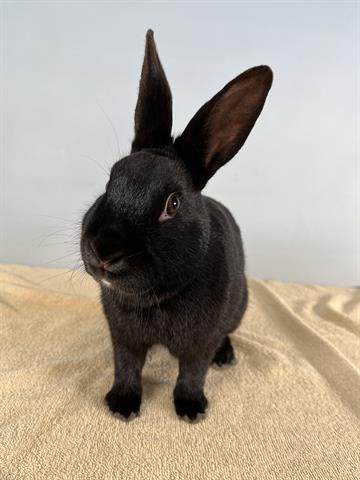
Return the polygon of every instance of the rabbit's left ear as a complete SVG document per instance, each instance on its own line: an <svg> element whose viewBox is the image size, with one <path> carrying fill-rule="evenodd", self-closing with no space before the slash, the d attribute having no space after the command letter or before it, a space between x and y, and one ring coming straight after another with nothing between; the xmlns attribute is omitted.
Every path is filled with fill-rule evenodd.
<svg viewBox="0 0 360 480"><path fill-rule="evenodd" d="M266 66L258 66L244 72L230 82L198 111L191 120L180 137L175 140L174 147L192 174L195 186L199 191L205 186L209 178L223 165L235 155L244 143L262 110L268 92L271 87L273 75L271 69Z"/></svg>
<svg viewBox="0 0 360 480"><path fill-rule="evenodd" d="M163 147L172 143L171 131L172 129L172 96L168 82L157 52L152 29L148 31L146 37L146 44L138 97L135 113L135 137L132 144L132 152L147 148Z"/></svg>

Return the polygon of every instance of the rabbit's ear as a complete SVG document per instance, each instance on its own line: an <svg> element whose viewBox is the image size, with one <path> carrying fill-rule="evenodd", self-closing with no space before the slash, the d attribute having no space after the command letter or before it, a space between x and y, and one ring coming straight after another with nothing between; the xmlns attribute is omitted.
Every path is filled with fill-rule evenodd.
<svg viewBox="0 0 360 480"><path fill-rule="evenodd" d="M148 31L146 37L146 44L141 76L137 103L135 111L135 137L132 144L132 152L140 150L144 148L158 147L162 147L172 143L171 131L172 127L172 98L170 88L168 83L157 52L152 29Z"/></svg>
<svg viewBox="0 0 360 480"><path fill-rule="evenodd" d="M180 137L176 139L174 145L177 152L186 164L192 174L196 187L201 190L212 175L235 155L244 143L255 123L262 109L269 90L271 86L273 77L271 69L266 66L258 66L245 71L229 83L200 109L191 120Z"/></svg>

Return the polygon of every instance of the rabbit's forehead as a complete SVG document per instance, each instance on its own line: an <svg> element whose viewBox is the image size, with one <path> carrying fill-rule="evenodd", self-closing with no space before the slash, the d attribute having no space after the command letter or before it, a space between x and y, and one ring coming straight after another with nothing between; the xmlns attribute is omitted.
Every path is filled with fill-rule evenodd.
<svg viewBox="0 0 360 480"><path fill-rule="evenodd" d="M186 187L186 183L181 171L179 173L176 163L170 159L149 155L142 155L136 154L125 158L116 163L112 169L107 192L108 200L119 209L126 211L137 209L138 213L142 212L145 213L165 195L182 188Z"/></svg>
<svg viewBox="0 0 360 480"><path fill-rule="evenodd" d="M116 162L111 171L111 176L117 177L126 176L130 177L133 176L148 177L151 173L159 175L174 171L174 169L176 164L175 157L168 155L164 155L154 154L148 151L144 150L125 157Z"/></svg>

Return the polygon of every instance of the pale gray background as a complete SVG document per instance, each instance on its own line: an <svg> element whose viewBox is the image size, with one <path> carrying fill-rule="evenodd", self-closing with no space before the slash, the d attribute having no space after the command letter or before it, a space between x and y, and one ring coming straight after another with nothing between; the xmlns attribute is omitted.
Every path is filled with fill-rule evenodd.
<svg viewBox="0 0 360 480"><path fill-rule="evenodd" d="M262 115L244 147L233 161L219 172L205 191L229 206L241 226L246 248L248 274L259 277L331 284L353 285L360 284L358 250L359 235L358 144L359 18L355 2L220 2L127 3L123 2L28 2L1 3L1 200L0 261L49 266L73 266L78 256L75 223L105 185L106 175L101 166L108 168L120 154L128 153L133 129L133 118L146 29L154 28L160 56L172 87L174 98L174 132L179 134L198 107L241 71L254 65L265 63L273 68L275 75L274 85Z"/></svg>

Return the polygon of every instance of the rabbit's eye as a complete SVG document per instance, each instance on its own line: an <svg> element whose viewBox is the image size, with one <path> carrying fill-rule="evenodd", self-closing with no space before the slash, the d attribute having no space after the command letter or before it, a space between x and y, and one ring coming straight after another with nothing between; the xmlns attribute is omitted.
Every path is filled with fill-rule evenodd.
<svg viewBox="0 0 360 480"><path fill-rule="evenodd" d="M175 194L173 193L168 197L166 205L166 212L169 216L173 216L180 205L180 201L179 197Z"/></svg>
<svg viewBox="0 0 360 480"><path fill-rule="evenodd" d="M168 219L173 217L176 213L180 205L180 200L179 195L175 194L177 193L173 193L167 198L166 202L165 207L159 218L160 221L164 221Z"/></svg>

